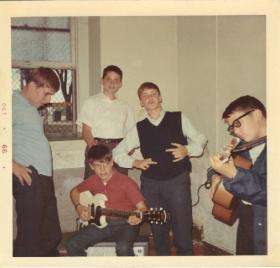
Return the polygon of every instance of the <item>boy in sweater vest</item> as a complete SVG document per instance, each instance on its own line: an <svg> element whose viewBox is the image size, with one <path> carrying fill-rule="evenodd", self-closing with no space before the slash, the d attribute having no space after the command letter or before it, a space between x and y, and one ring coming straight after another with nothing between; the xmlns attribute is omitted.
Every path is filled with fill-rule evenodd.
<svg viewBox="0 0 280 268"><path fill-rule="evenodd" d="M159 88L156 84L149 82L145 82L139 87L138 92L141 106L146 110L146 118L138 123L126 136L124 140L113 150L113 157L115 162L122 167L131 168L135 167L142 170L141 178L141 190L149 207L162 207L170 212L170 224L158 225L151 226L156 248L157 255L171 255L171 248L169 236L169 228L171 227L174 243L177 250L177 255L193 255L192 244L192 210L190 186L190 180L191 164L189 158L193 156L198 156L202 154L205 145L207 141L206 137L195 129L187 117L180 112L165 112L162 108L162 99ZM130 156L129 152L139 146L144 159L135 159Z"/></svg>

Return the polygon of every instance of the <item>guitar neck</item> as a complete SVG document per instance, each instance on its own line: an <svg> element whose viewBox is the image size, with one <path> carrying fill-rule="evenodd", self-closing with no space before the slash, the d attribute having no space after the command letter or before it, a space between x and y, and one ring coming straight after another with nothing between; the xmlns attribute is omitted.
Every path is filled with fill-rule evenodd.
<svg viewBox="0 0 280 268"><path fill-rule="evenodd" d="M101 215L112 216L120 217L124 218L128 218L128 217L133 215L136 216L140 217L140 212L132 211L125 211L113 209L108 208L104 208L98 207L100 208L96 208L100 210Z"/></svg>

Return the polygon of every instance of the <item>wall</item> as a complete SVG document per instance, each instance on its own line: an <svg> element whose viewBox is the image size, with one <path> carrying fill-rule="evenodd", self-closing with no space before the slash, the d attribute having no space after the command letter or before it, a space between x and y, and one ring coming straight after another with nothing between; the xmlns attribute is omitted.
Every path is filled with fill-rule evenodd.
<svg viewBox="0 0 280 268"><path fill-rule="evenodd" d="M128 101L134 109L137 116L141 111L136 93L140 84L146 81L151 81L156 83L161 88L164 102L164 106L168 109L176 109L178 104L177 89L177 29L177 21L176 17L101 17L100 21L101 49L101 64L102 68L110 64L115 64L121 67L124 73L123 86L119 93L120 97Z"/></svg>
<svg viewBox="0 0 280 268"><path fill-rule="evenodd" d="M208 136L208 145L204 157L200 159L193 159L194 169L192 176L192 196L196 202L196 190L200 184L205 182L206 176L206 170L209 165L207 160L208 152L220 151L230 138L227 134L225 125L221 119L221 115L226 105L239 96L249 94L256 96L265 103L266 99L265 42L265 16L216 16L194 17L182 17L178 19L179 69L178 87L179 108L188 115L198 129ZM211 215L212 205L208 191L203 188L200 195L200 204L193 209L193 217L195 222L203 225L205 240L230 252L235 253L235 239L236 225L230 227L215 220Z"/></svg>

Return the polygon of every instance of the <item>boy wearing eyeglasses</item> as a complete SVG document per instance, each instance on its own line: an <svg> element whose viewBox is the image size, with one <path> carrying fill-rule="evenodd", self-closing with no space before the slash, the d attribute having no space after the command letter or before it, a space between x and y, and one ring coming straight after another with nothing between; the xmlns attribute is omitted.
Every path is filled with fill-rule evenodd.
<svg viewBox="0 0 280 268"><path fill-rule="evenodd" d="M218 174L222 175L222 182L225 189L241 200L238 211L239 222L237 232L236 251L236 255L263 255L267 254L267 172L266 165L267 159L265 138L264 142L239 154L253 162L252 167L248 170L235 166L234 162L232 158L226 163L222 160L222 154L215 154L210 156L210 162L212 167ZM263 104L257 98L247 95L238 98L229 104L223 113L222 118L228 126L228 130L232 136L240 138L242 143L248 143L266 137L266 110ZM213 172L209 171L208 177L212 177L212 188L217 187L217 177L213 176Z"/></svg>
<svg viewBox="0 0 280 268"><path fill-rule="evenodd" d="M89 221L91 217L98 218L98 212L92 216L88 206L81 202L80 198L82 193L89 190L97 199L97 194L103 194L107 197L102 200L95 200L95 206L101 205L103 201L107 209L123 211L144 211L147 209L144 202L144 198L138 186L135 181L113 169L113 163L111 151L107 145L99 145L93 146L89 149L87 157L88 157L90 166L95 173L78 185L72 189L70 194L72 202L78 215L79 219L85 222ZM81 229L70 238L66 243L67 252L69 256L86 256L86 249L95 244L109 239L116 242L116 255L121 256L134 256L133 245L138 235L141 219L132 214L128 219L116 217L106 217L107 224L89 224L85 227ZM100 223L103 221L100 218Z"/></svg>

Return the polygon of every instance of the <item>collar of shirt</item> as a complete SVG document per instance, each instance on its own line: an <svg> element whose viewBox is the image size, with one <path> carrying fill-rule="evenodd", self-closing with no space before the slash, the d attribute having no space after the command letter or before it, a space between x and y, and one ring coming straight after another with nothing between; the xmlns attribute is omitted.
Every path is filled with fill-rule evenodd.
<svg viewBox="0 0 280 268"><path fill-rule="evenodd" d="M255 163L256 160L263 150L265 146L265 144L261 144L257 146L256 146L249 150L249 153L253 163Z"/></svg>
<svg viewBox="0 0 280 268"><path fill-rule="evenodd" d="M106 95L105 95L103 91L101 91L100 94L101 99L110 103L116 102L117 101L117 97L114 99L113 100L111 99Z"/></svg>
<svg viewBox="0 0 280 268"><path fill-rule="evenodd" d="M158 126L160 124L163 119L165 115L165 111L163 110L161 110L159 117L156 119L151 118L147 113L146 116L147 118L153 125Z"/></svg>

